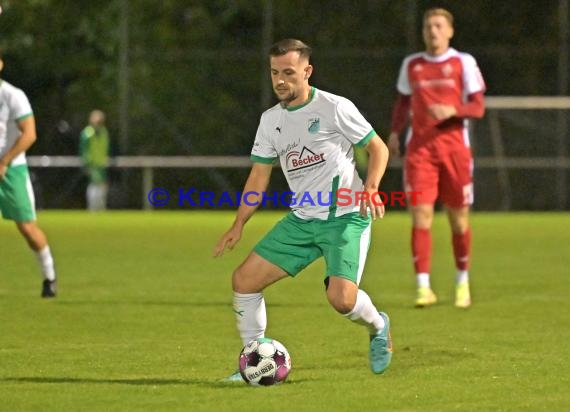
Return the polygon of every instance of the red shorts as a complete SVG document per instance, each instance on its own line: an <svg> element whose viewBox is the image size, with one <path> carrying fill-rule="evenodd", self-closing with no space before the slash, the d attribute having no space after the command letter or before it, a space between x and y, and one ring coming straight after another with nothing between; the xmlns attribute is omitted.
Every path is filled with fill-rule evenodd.
<svg viewBox="0 0 570 412"><path fill-rule="evenodd" d="M468 147L458 147L448 153L443 153L423 147L406 154L404 165L404 185L406 192L422 192L415 195L415 199L408 198L416 204L434 204L439 197L446 206L453 208L458 208L471 205L473 201L473 162L471 151Z"/></svg>

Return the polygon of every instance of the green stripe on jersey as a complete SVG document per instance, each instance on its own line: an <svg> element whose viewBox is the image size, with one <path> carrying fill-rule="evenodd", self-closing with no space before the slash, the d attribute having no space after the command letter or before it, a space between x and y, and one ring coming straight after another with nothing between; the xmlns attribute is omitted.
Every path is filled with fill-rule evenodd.
<svg viewBox="0 0 570 412"><path fill-rule="evenodd" d="M315 94L316 88L314 87L312 87L310 91L308 100L305 102L299 105L290 107L286 107L287 111L295 111L300 109L304 107L310 103L313 99Z"/></svg>
<svg viewBox="0 0 570 412"><path fill-rule="evenodd" d="M377 134L373 128L362 140L358 142L355 146L359 147L363 147L364 146Z"/></svg>
<svg viewBox="0 0 570 412"><path fill-rule="evenodd" d="M28 113L17 118L16 117L16 122L18 123L27 118L33 116L33 112L29 112L31 113Z"/></svg>
<svg viewBox="0 0 570 412"><path fill-rule="evenodd" d="M273 162L278 158L268 158L252 155L251 154L250 159L251 161L255 163L269 164L273 164Z"/></svg>
<svg viewBox="0 0 570 412"><path fill-rule="evenodd" d="M337 192L339 188L339 182L340 178L337 174L333 179L332 183L331 194L331 203L329 207L329 212L328 219L334 219L335 217L337 206Z"/></svg>

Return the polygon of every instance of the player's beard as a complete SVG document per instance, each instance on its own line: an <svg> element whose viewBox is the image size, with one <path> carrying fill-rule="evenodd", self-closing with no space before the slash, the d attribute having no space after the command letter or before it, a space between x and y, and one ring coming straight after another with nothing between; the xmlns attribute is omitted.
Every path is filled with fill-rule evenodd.
<svg viewBox="0 0 570 412"><path fill-rule="evenodd" d="M287 96L283 97L282 98L279 94L278 95L276 90L275 90L277 98L280 100L280 104L282 108L286 108L289 104L289 103L297 98L297 94L292 90L290 90Z"/></svg>

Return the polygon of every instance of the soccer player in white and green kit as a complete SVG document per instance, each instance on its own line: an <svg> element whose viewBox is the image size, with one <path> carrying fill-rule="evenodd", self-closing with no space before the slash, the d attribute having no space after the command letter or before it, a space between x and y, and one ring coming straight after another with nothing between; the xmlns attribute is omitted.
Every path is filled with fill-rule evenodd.
<svg viewBox="0 0 570 412"><path fill-rule="evenodd" d="M371 220L384 216L384 207L371 201L373 194L377 192L388 161L388 149L351 101L345 98L319 90L308 84L313 68L309 62L311 48L299 40L285 39L273 45L269 53L273 89L280 103L262 114L251 155L253 165L243 191L244 195L251 192L240 205L233 225L220 239L214 251L215 256L221 255L226 248L232 249L239 240L244 226L262 201L270 179L273 161L279 160L290 188L297 200L290 213L276 225L255 247L245 260L233 273L234 308L239 332L244 345L251 340L263 337L267 323L263 289L273 283L286 277L294 277L304 268L321 256L326 260L325 282L327 299L334 309L352 321L367 327L370 335L370 366L373 372L379 374L385 371L391 361L392 349L389 317L384 313L378 311L367 294L359 288L370 241ZM363 147L370 154L366 183L362 182L355 169L353 145ZM366 192L369 200L351 204L335 202L334 195L338 189ZM242 380L238 372L227 380Z"/></svg>
<svg viewBox="0 0 570 412"><path fill-rule="evenodd" d="M25 152L36 140L36 126L31 106L24 92L3 80L0 80L0 210L4 219L14 221L18 229L36 255L40 265L43 277L41 296L45 298L51 298L56 296L56 274L54 268L54 261L45 234L38 226L36 222L35 204L34 195L29 175L26 159ZM3 62L0 57L0 72L3 67Z"/></svg>
<svg viewBox="0 0 570 412"><path fill-rule="evenodd" d="M86 193L87 206L90 211L97 211L106 209L108 187L107 180L107 170L109 163L109 151L110 143L109 134L105 124L105 113L100 110L93 110L89 116L89 124L80 132L80 144L79 149L80 155L84 169L89 179L89 182Z"/></svg>

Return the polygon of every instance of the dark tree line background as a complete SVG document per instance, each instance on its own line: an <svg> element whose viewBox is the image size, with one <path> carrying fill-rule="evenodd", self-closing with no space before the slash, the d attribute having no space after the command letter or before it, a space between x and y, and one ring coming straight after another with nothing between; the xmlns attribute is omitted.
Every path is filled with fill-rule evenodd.
<svg viewBox="0 0 570 412"><path fill-rule="evenodd" d="M100 108L107 112L109 128L114 138L114 153L124 155L248 155L261 111L267 108L263 93L270 80L263 40L265 0L128 0L128 65L129 71L128 142L120 134L120 34L122 0L1 0L4 11L0 16L0 40L5 66L2 77L26 91L34 108L40 138L28 154L74 155L77 151L78 135L91 109ZM312 83L320 88L352 99L381 135L387 137L398 69L406 53L422 50L421 15L427 7L445 6L456 16L456 31L452 46L475 55L486 79L489 95L557 95L560 91L557 70L560 38L558 34L559 0L456 1L364 0L273 0L272 40L297 36L313 46L315 71ZM248 171L164 170L157 174L157 186L238 189ZM45 172L43 189L57 182L71 186L67 200L44 189L44 202L51 207L74 207L81 201L79 178L69 181L69 169ZM508 155L556 155L549 142L533 140L530 131L528 140L513 139ZM116 206L137 207L140 199L137 172L131 170L128 193L116 193ZM528 201L520 207L530 209L547 208L548 199L541 201ZM488 155L490 150L482 137L476 144L476 154ZM400 178L397 171L385 183L396 191ZM492 199L482 201L480 208L493 208ZM277 176L275 187L284 182Z"/></svg>

